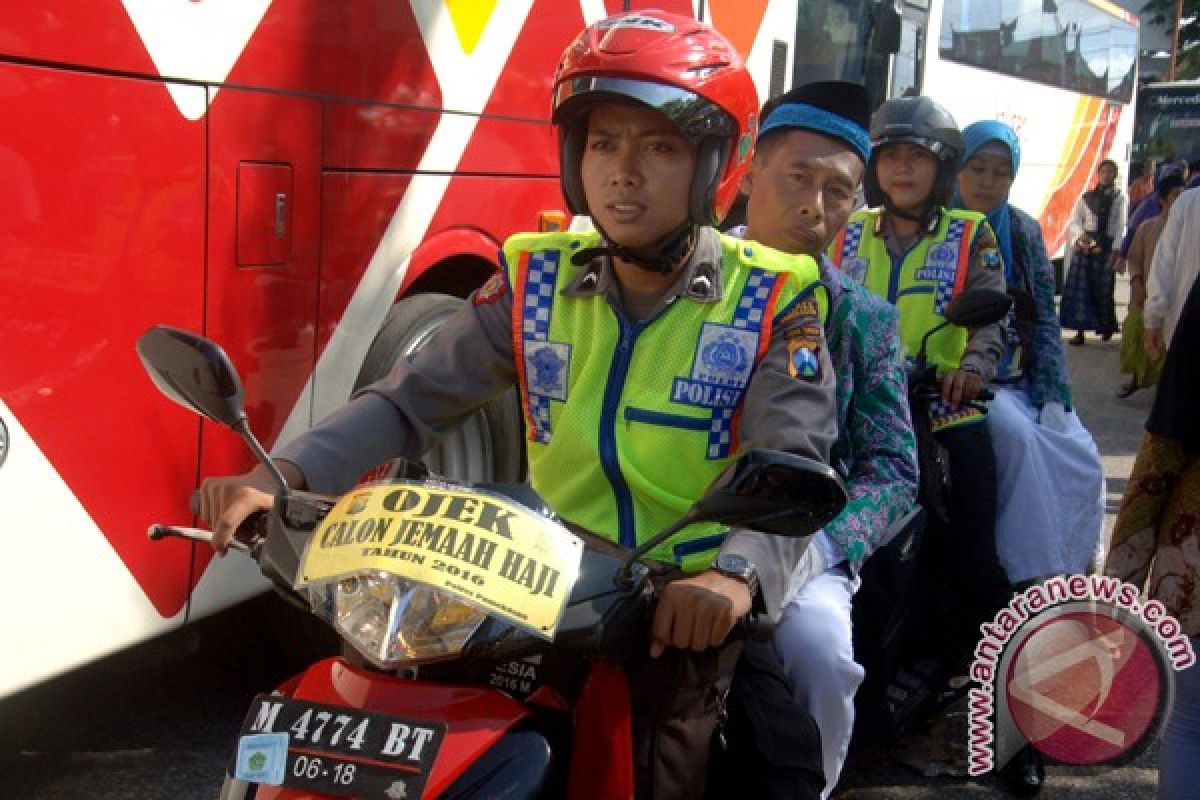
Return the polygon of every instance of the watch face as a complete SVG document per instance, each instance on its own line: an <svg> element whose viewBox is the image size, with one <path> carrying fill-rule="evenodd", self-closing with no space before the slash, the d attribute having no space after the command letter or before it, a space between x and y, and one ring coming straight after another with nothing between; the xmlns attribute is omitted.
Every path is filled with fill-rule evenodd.
<svg viewBox="0 0 1200 800"><path fill-rule="evenodd" d="M740 574L745 572L749 567L749 563L744 557L734 554L720 554L716 561L716 566L723 571L735 574Z"/></svg>

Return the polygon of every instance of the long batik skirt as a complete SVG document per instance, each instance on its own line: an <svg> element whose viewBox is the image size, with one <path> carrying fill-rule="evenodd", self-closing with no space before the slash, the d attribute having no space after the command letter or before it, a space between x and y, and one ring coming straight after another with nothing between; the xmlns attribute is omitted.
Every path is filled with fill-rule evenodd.
<svg viewBox="0 0 1200 800"><path fill-rule="evenodd" d="M1094 255L1075 254L1072 258L1063 291L1060 314L1062 328L1084 332L1093 331L1101 335L1114 333L1118 330L1114 306L1115 275L1108 265L1109 255L1107 251Z"/></svg>

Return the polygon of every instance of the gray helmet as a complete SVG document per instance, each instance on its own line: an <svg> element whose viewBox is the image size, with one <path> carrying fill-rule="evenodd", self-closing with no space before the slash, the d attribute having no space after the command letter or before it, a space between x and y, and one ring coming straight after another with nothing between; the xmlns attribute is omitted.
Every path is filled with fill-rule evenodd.
<svg viewBox="0 0 1200 800"><path fill-rule="evenodd" d="M870 130L872 149L864 180L864 193L869 206L883 206L887 200L879 184L876 173L877 153L891 144L910 143L926 149L938 159L939 169L930 201L931 205L945 205L951 198L957 173L961 168L965 142L956 122L949 112L929 98L920 96L895 98L887 101L872 116Z"/></svg>

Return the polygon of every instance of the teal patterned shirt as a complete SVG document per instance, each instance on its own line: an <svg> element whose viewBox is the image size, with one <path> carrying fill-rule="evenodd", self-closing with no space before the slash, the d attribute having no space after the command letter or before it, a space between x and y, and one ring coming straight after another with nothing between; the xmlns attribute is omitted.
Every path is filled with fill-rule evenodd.
<svg viewBox="0 0 1200 800"><path fill-rule="evenodd" d="M833 449L834 464L845 474L849 500L841 515L824 529L822 545L831 564L845 560L855 573L867 556L882 545L893 526L915 507L917 489L916 443L907 399L905 371L897 329L898 315L895 308L849 278L824 257L821 264L822 278L830 293L830 311L826 334L831 358L835 370L839 437Z"/></svg>

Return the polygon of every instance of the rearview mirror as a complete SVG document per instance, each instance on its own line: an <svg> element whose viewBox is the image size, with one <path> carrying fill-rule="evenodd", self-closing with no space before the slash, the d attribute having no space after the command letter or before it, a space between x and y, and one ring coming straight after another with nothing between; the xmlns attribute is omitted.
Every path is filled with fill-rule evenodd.
<svg viewBox="0 0 1200 800"><path fill-rule="evenodd" d="M243 387L235 369L222 349L211 341L184 330L160 325L145 332L137 341L137 352L149 376L162 393L179 404L227 427L236 428L245 420Z"/></svg>
<svg viewBox="0 0 1200 800"><path fill-rule="evenodd" d="M813 534L833 520L846 504L846 490L837 472L828 465L791 453L767 450L754 450L745 454L727 468L710 486L688 515L695 520L713 521L734 527L744 527L781 536L801 537Z"/></svg>
<svg viewBox="0 0 1200 800"><path fill-rule="evenodd" d="M945 311L945 317L950 323L961 327L974 328L1002 321L1012 305L1011 297L1004 291L977 288L965 291L951 301Z"/></svg>
<svg viewBox="0 0 1200 800"><path fill-rule="evenodd" d="M642 543L630 553L617 576L618 586L630 580L631 565L638 559L689 525L701 521L717 522L732 527L742 527L780 536L801 537L814 534L840 514L847 500L845 486L834 469L817 461L790 453L765 449L747 452L726 468L710 485L703 495L681 519Z"/></svg>
<svg viewBox="0 0 1200 800"><path fill-rule="evenodd" d="M923 337L915 359L918 366L923 368L926 362L927 346L930 337L950 324L967 328L973 328L1002 321L1012 304L1012 299L1006 292L990 289L977 288L964 291L951 301L944 312L945 320L926 332Z"/></svg>
<svg viewBox="0 0 1200 800"><path fill-rule="evenodd" d="M291 494L285 479L251 431L245 412L243 388L235 368L221 347L209 340L185 330L159 325L142 334L136 344L138 354L150 378L164 395L183 406L239 433L261 463L276 481L283 496Z"/></svg>

